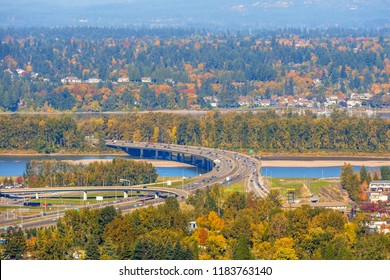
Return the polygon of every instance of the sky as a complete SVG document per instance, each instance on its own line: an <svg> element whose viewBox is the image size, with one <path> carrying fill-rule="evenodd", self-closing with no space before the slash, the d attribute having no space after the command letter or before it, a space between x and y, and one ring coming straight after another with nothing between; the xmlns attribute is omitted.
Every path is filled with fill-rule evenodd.
<svg viewBox="0 0 390 280"><path fill-rule="evenodd" d="M125 27L138 26L161 27L191 27L242 28L299 26L308 27L334 26L357 27L377 27L390 26L390 0L0 0L0 27L52 26L102 26Z"/></svg>

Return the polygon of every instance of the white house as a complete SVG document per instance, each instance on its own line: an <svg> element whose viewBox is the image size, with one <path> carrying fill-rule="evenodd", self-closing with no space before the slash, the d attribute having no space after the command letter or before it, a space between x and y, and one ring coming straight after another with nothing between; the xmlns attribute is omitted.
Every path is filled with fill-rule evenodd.
<svg viewBox="0 0 390 280"><path fill-rule="evenodd" d="M151 77L142 77L141 79L142 83L151 83Z"/></svg>
<svg viewBox="0 0 390 280"><path fill-rule="evenodd" d="M64 84L73 84L82 83L82 80L77 78L78 77L73 76L69 76L71 77L68 77L61 79L61 82Z"/></svg>
<svg viewBox="0 0 390 280"><path fill-rule="evenodd" d="M102 80L97 78L96 78L88 78L90 79L86 80L86 83L91 83L89 84L98 83L102 82Z"/></svg>
<svg viewBox="0 0 390 280"><path fill-rule="evenodd" d="M369 189L372 192L390 192L390 181L386 180L378 180L370 182Z"/></svg>
<svg viewBox="0 0 390 280"><path fill-rule="evenodd" d="M129 77L122 77L118 78L118 83L128 83L129 81Z"/></svg>

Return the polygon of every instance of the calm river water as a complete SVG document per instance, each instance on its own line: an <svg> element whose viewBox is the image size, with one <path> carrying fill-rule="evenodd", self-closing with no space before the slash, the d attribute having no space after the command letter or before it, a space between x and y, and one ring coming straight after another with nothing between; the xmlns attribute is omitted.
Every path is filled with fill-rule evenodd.
<svg viewBox="0 0 390 280"><path fill-rule="evenodd" d="M21 175L25 172L26 164L29 161L34 159L47 160L80 160L103 159L112 159L116 157L131 158L128 156L103 156L99 155L95 156L90 156L21 156L20 157L14 156L0 156L0 176L16 176ZM332 167L262 167L262 175L264 176L280 178L314 178L335 177L339 177L341 169L341 166L336 166ZM188 177L192 177L205 172L204 170L194 167L156 167L159 176L172 177L178 177L183 176ZM370 170L378 170L380 167L366 167ZM354 166L354 171L358 173L360 166Z"/></svg>
<svg viewBox="0 0 390 280"><path fill-rule="evenodd" d="M18 156L0 156L0 176L15 176L22 175L25 171L27 162L34 160L73 160L77 161L81 160L102 159L112 159L116 157L129 158L128 156L104 156L99 155L95 156ZM205 171L202 169L189 166L191 167L156 167L159 176L170 177L181 177L179 176L191 177L195 176L199 174L203 174Z"/></svg>

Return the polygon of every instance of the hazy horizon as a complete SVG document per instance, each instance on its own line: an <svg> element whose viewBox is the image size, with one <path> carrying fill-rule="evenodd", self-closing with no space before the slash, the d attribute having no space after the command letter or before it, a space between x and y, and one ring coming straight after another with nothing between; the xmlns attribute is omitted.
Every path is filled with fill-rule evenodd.
<svg viewBox="0 0 390 280"><path fill-rule="evenodd" d="M45 0L21 1L3 0L0 9L0 27L26 27L41 26L45 27L68 26L133 27L141 26L152 27L189 27L230 28L243 29L265 27L321 27L328 26L351 27L390 27L390 0L295 0L287 1L267 0L263 1L249 0L220 0L212 1L200 0L193 2L174 0L64 0L53 1Z"/></svg>

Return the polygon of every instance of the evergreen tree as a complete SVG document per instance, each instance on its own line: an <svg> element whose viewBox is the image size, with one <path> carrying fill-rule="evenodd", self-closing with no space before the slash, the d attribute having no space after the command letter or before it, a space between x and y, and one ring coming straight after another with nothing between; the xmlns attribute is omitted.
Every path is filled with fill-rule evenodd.
<svg viewBox="0 0 390 280"><path fill-rule="evenodd" d="M341 170L340 181L341 179L341 186L345 189L347 189L347 186L351 176L353 175L353 168L351 164L347 164L345 162Z"/></svg>
<svg viewBox="0 0 390 280"><path fill-rule="evenodd" d="M3 256L2 258L5 260L19 260L23 258L24 253L25 253L27 248L26 239L23 231L19 228L18 230L12 231L8 228L6 235L6 239L5 237L6 242L4 247Z"/></svg>
<svg viewBox="0 0 390 280"><path fill-rule="evenodd" d="M85 252L86 254L86 259L89 260L99 260L100 258L100 256L98 244L96 240L96 237L92 236L88 239L88 243L87 243Z"/></svg>
<svg viewBox="0 0 390 280"><path fill-rule="evenodd" d="M381 179L384 180L390 180L390 167L386 166L382 166L384 167L381 167L380 171L381 175Z"/></svg>
<svg viewBox="0 0 390 280"><path fill-rule="evenodd" d="M380 176L379 176L377 171L375 169L373 172L372 180L375 181L380 180Z"/></svg>
<svg viewBox="0 0 390 280"><path fill-rule="evenodd" d="M249 243L246 237L242 235L239 238L237 243L233 251L233 259L236 260L249 260L253 259L253 256L250 249Z"/></svg>
<svg viewBox="0 0 390 280"><path fill-rule="evenodd" d="M360 183L364 183L362 182L366 181L367 177L367 173L368 173L366 168L363 164L360 169Z"/></svg>
<svg viewBox="0 0 390 280"><path fill-rule="evenodd" d="M139 240L137 240L135 244L135 247L132 259L135 260L141 260L145 259L146 249L146 245L142 242Z"/></svg>
<svg viewBox="0 0 390 280"><path fill-rule="evenodd" d="M117 249L113 243L112 244L111 238L107 238L104 242L103 245L101 259L109 259L113 260L117 259Z"/></svg>

